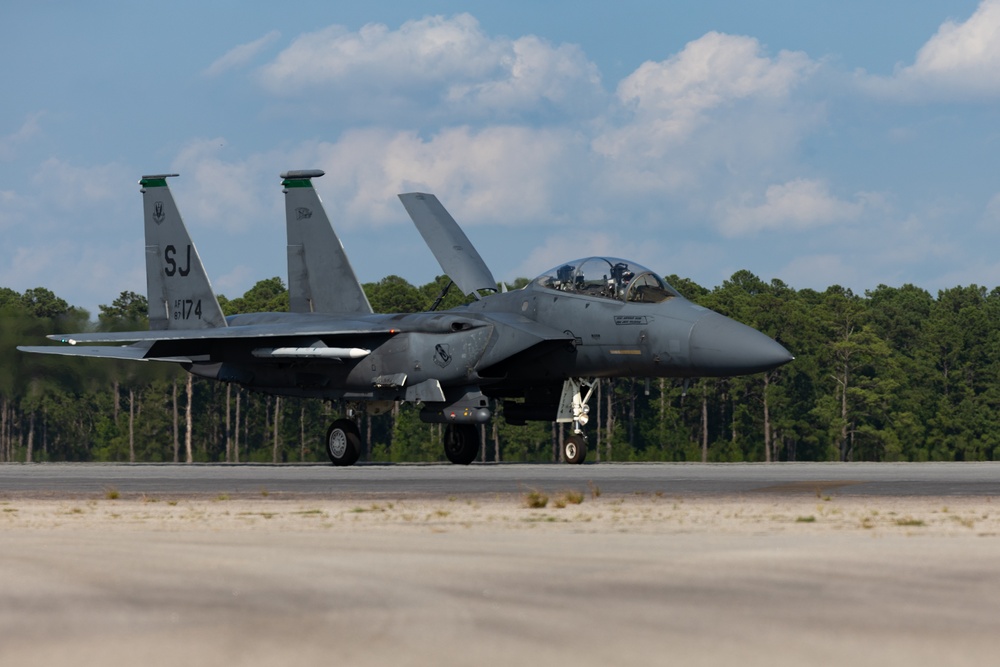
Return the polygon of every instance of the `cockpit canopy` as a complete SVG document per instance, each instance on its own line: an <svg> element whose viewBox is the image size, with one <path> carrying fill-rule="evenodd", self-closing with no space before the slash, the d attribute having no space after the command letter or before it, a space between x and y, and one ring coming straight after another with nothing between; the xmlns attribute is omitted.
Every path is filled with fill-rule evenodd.
<svg viewBox="0 0 1000 667"><path fill-rule="evenodd" d="M569 262L544 273L534 280L533 284L549 289L636 303L658 303L681 295L660 277L648 269L634 262L610 257L593 257Z"/></svg>

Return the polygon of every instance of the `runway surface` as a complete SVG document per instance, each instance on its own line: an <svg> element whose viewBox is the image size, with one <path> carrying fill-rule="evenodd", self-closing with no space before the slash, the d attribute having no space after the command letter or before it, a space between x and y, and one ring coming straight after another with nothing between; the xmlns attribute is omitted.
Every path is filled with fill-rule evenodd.
<svg viewBox="0 0 1000 667"><path fill-rule="evenodd" d="M982 665L996 663L1000 645L1000 464L589 465L383 466L131 465L0 465L0 665L38 666L343 664L348 665L720 665ZM549 497L545 507L528 507L536 494Z"/></svg>
<svg viewBox="0 0 1000 667"><path fill-rule="evenodd" d="M394 497L466 494L516 494L532 489L585 488L592 484L609 493L713 494L822 492L846 495L907 496L1000 496L1000 463L878 463L704 464L648 464L540 465L514 464L457 466L451 465L360 465L339 469L328 465L167 464L0 464L0 496L12 494L54 497L65 495L102 493L111 487L121 493L170 495L205 494L259 495L263 491L275 494L300 494L339 497L361 495Z"/></svg>

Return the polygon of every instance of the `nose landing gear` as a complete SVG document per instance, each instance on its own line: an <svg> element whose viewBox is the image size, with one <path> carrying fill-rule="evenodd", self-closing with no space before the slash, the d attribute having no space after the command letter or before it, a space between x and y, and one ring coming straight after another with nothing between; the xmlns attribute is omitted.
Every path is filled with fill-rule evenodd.
<svg viewBox="0 0 1000 667"><path fill-rule="evenodd" d="M574 434L565 439L563 445L563 458L566 463L579 464L584 462L587 452L587 443L583 428L589 421L589 408L588 403L599 381L595 379L569 378L564 382L557 413L557 423L572 423ZM583 388L587 389L586 395L580 394Z"/></svg>
<svg viewBox="0 0 1000 667"><path fill-rule="evenodd" d="M563 458L566 463L575 464L580 464L584 462L587 452L587 446L585 437L581 434L567 437L564 441L563 448Z"/></svg>

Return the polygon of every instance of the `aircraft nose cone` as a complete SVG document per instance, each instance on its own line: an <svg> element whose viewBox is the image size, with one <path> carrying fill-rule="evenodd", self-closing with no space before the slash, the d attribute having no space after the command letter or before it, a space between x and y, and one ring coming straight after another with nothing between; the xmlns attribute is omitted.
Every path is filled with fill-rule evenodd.
<svg viewBox="0 0 1000 667"><path fill-rule="evenodd" d="M759 331L716 313L709 313L697 321L691 329L690 344L692 365L706 375L723 376L748 374L766 371L792 361L794 357L781 345Z"/></svg>

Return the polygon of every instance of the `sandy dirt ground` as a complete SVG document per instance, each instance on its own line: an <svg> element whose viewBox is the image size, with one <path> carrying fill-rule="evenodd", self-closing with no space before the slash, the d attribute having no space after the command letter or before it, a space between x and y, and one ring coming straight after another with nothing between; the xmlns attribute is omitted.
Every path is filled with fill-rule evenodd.
<svg viewBox="0 0 1000 667"><path fill-rule="evenodd" d="M834 665L994 665L1000 655L1000 498L912 498L837 496L833 489L792 487L739 496L608 495L594 486L551 493L451 498L335 499L273 496L170 498L120 496L114 491L72 499L0 499L0 665L266 665L283 664L406 665L531 664L620 665Z"/></svg>

